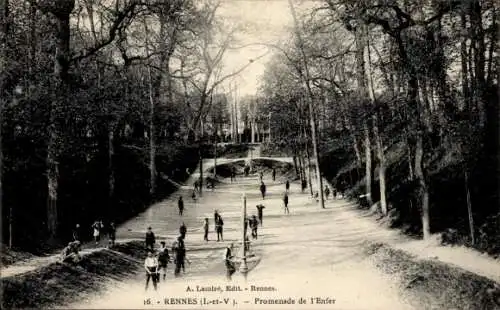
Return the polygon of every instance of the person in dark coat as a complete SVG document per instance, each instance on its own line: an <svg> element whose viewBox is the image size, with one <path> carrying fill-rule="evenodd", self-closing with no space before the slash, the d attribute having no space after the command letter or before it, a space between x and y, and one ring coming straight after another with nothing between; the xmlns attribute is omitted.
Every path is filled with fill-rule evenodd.
<svg viewBox="0 0 500 310"><path fill-rule="evenodd" d="M232 243L225 249L224 259L225 263L227 272L226 275L228 280L231 280L233 274L235 273L236 269L232 260L233 258L233 253L232 255L233 247L234 247Z"/></svg>
<svg viewBox="0 0 500 310"><path fill-rule="evenodd" d="M289 215L289 211L288 207L289 199L288 194L285 192L283 199L285 211L285 215L286 214L288 213Z"/></svg>
<svg viewBox="0 0 500 310"><path fill-rule="evenodd" d="M205 221L203 226L204 232L204 241L210 241L208 240L209 226L209 219L207 218L205 218Z"/></svg>
<svg viewBox="0 0 500 310"><path fill-rule="evenodd" d="M111 222L109 226L108 232L109 246L109 247L113 247L115 245L116 235L116 227L114 222Z"/></svg>
<svg viewBox="0 0 500 310"><path fill-rule="evenodd" d="M217 241L223 241L223 227L224 223L221 216L219 215L218 214L217 220L215 225L216 227L217 237Z"/></svg>
<svg viewBox="0 0 500 310"><path fill-rule="evenodd" d="M264 205L260 204L256 206L256 207L258 211L258 218L261 225L262 227L263 221L263 210L265 207Z"/></svg>
<svg viewBox="0 0 500 310"><path fill-rule="evenodd" d="M156 241L155 235L152 231L152 228L150 227L148 227L148 229L146 233L145 240L146 248L150 249L152 251L154 250L154 246Z"/></svg>
<svg viewBox="0 0 500 310"><path fill-rule="evenodd" d="M178 200L178 204L179 214L181 217L183 214L184 206L184 202L182 196L180 196Z"/></svg>
<svg viewBox="0 0 500 310"><path fill-rule="evenodd" d="M180 235L181 235L184 240L187 232L187 229L184 222L183 221L179 229Z"/></svg>
<svg viewBox="0 0 500 310"><path fill-rule="evenodd" d="M260 191L262 195L262 199L265 199L266 190L266 186L263 181L262 183L261 181L260 190Z"/></svg>
<svg viewBox="0 0 500 310"><path fill-rule="evenodd" d="M302 179L301 184L301 189L303 193L304 191L307 187L307 183L306 179Z"/></svg>
<svg viewBox="0 0 500 310"><path fill-rule="evenodd" d="M168 262L170 261L170 257L168 249L165 242L163 241L160 242L161 246L158 252L158 262L159 266L158 271L159 273L162 269L163 271L163 279L165 282ZM159 277L158 280L160 280Z"/></svg>
<svg viewBox="0 0 500 310"><path fill-rule="evenodd" d="M250 220L250 225L252 236L253 239L257 239L258 235L257 236L258 225L258 221L256 215L253 215L251 219Z"/></svg>
<svg viewBox="0 0 500 310"><path fill-rule="evenodd" d="M289 180L287 180L285 185L286 189L286 193L287 191L288 193L290 186Z"/></svg>
<svg viewBox="0 0 500 310"><path fill-rule="evenodd" d="M325 187L324 191L326 199L328 200L330 192L330 190L328 186L326 184Z"/></svg>
<svg viewBox="0 0 500 310"><path fill-rule="evenodd" d="M272 173L272 180L275 181L276 175L276 170L277 169L273 168Z"/></svg>

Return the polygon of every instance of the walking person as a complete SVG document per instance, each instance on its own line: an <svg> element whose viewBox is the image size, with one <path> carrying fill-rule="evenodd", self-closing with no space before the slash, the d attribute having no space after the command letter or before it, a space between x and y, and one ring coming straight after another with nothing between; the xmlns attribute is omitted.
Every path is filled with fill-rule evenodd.
<svg viewBox="0 0 500 310"><path fill-rule="evenodd" d="M263 223L263 210L265 207L264 205L260 204L256 206L256 207L258 211L258 218L261 225L262 227Z"/></svg>
<svg viewBox="0 0 500 310"><path fill-rule="evenodd" d="M203 224L204 234L204 241L208 242L210 240L208 240L209 224L209 219L207 218L205 218L204 225Z"/></svg>
<svg viewBox="0 0 500 310"><path fill-rule="evenodd" d="M193 190L191 197L194 202L196 202L197 197L196 194L195 190Z"/></svg>
<svg viewBox="0 0 500 310"><path fill-rule="evenodd" d="M330 192L330 190L328 186L326 184L325 187L324 191L325 195L327 201L328 200Z"/></svg>
<svg viewBox="0 0 500 310"><path fill-rule="evenodd" d="M184 202L182 196L180 196L178 200L178 204L179 214L181 216L183 215L184 207Z"/></svg>
<svg viewBox="0 0 500 310"><path fill-rule="evenodd" d="M288 207L289 199L288 195L285 191L283 199L285 211L285 214L289 214L289 209Z"/></svg>
<svg viewBox="0 0 500 310"><path fill-rule="evenodd" d="M336 199L337 197L337 191L336 187L333 187L333 194L332 192L333 199Z"/></svg>
<svg viewBox="0 0 500 310"><path fill-rule="evenodd" d="M235 172L235 167L232 167L231 170L231 184L234 180L235 182L236 170Z"/></svg>
<svg viewBox="0 0 500 310"><path fill-rule="evenodd" d="M260 190L262 197L262 199L265 199L266 190L266 186L263 181L262 183L261 181Z"/></svg>
<svg viewBox="0 0 500 310"><path fill-rule="evenodd" d="M145 239L146 248L150 249L152 251L154 250L154 246L156 241L155 235L153 232L151 227L148 227L146 234Z"/></svg>
<svg viewBox="0 0 500 310"><path fill-rule="evenodd" d="M287 180L285 185L286 189L287 194L289 191L290 185L289 180Z"/></svg>
<svg viewBox="0 0 500 310"><path fill-rule="evenodd" d="M272 180L275 181L276 174L276 170L277 169L273 168L272 173Z"/></svg>
<svg viewBox="0 0 500 310"><path fill-rule="evenodd" d="M81 232L80 225L77 223L74 228L72 233L73 239L73 241L80 241Z"/></svg>
<svg viewBox="0 0 500 310"><path fill-rule="evenodd" d="M108 233L108 245L109 247L113 247L115 245L116 235L116 227L114 222L111 222L109 226Z"/></svg>
<svg viewBox="0 0 500 310"><path fill-rule="evenodd" d="M179 229L180 235L181 235L184 240L187 232L187 229L183 221Z"/></svg>
<svg viewBox="0 0 500 310"><path fill-rule="evenodd" d="M92 226L93 230L93 234L94 240L96 245L98 245L100 241L100 237L101 229L103 228L102 221L95 221L93 225Z"/></svg>
<svg viewBox="0 0 500 310"><path fill-rule="evenodd" d="M216 221L216 222L217 241L223 241L223 227L224 223L222 218L219 214Z"/></svg>
<svg viewBox="0 0 500 310"><path fill-rule="evenodd" d="M158 262L159 266L158 268L158 272L159 274L162 269L163 271L163 279L165 282L166 278L166 274L168 262L170 261L170 256L165 241L161 241L160 243L161 245L158 254ZM160 279L161 278L158 278L158 283Z"/></svg>
<svg viewBox="0 0 500 310"><path fill-rule="evenodd" d="M257 239L258 235L257 233L258 227L258 221L256 215L253 215L250 221L250 224L252 236L253 239Z"/></svg>
<svg viewBox="0 0 500 310"><path fill-rule="evenodd" d="M184 239L182 236L179 236L174 244L173 249L173 250L175 257L175 264L176 266L174 272L174 274L177 278L179 275L182 268L183 273L184 271L185 273L185 268L186 252L185 248Z"/></svg>
<svg viewBox="0 0 500 310"><path fill-rule="evenodd" d="M158 263L158 259L153 255L153 251L151 249L148 253L144 263L145 271L146 269L146 283L145 290L147 291L149 284L150 279L152 280L153 284L155 290L157 290L157 283Z"/></svg>
<svg viewBox="0 0 500 310"><path fill-rule="evenodd" d="M232 252L234 246L232 242L230 245L228 245L225 251L224 258L225 264L227 271L226 275L228 280L231 280L233 274L235 273L236 269L232 260L233 259L233 255Z"/></svg>

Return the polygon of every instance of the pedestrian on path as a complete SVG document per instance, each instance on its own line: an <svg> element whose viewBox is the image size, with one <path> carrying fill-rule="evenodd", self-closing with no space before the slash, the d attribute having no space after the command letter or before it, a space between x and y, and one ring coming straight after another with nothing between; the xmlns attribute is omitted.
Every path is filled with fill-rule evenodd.
<svg viewBox="0 0 500 310"><path fill-rule="evenodd" d="M179 214L181 216L183 215L184 207L184 202L182 196L180 196L178 200L178 204Z"/></svg>
<svg viewBox="0 0 500 310"><path fill-rule="evenodd" d="M253 215L251 219L250 220L250 224L252 236L253 239L257 239L258 233L257 235L258 225L258 221L256 215Z"/></svg>
<svg viewBox="0 0 500 310"><path fill-rule="evenodd" d="M153 251L151 249L148 253L144 263L144 265L146 272L146 283L145 290L147 291L149 284L150 279L152 280L153 284L155 290L157 290L157 286L158 264L158 259L153 255Z"/></svg>
<svg viewBox="0 0 500 310"><path fill-rule="evenodd" d="M287 194L288 193L290 186L289 180L287 180L285 185L286 189Z"/></svg>
<svg viewBox="0 0 500 310"><path fill-rule="evenodd" d="M158 254L158 262L159 266L158 271L159 274L162 269L163 271L163 279L165 282L166 278L166 274L168 262L170 261L170 256L165 241L161 241L160 243L161 245ZM158 278L158 283L160 279L161 278Z"/></svg>
<svg viewBox="0 0 500 310"><path fill-rule="evenodd" d="M184 222L183 221L179 229L180 235L181 235L184 240L187 232L187 229Z"/></svg>
<svg viewBox="0 0 500 310"><path fill-rule="evenodd" d="M223 227L224 223L222 218L219 214L216 221L216 222L217 241L223 241Z"/></svg>
<svg viewBox="0 0 500 310"><path fill-rule="evenodd" d="M155 235L153 232L151 227L148 227L148 229L146 233L145 240L146 248L148 248L152 251L154 251L154 247L156 240Z"/></svg>
<svg viewBox="0 0 500 310"><path fill-rule="evenodd" d="M276 170L277 169L273 168L272 173L272 180L275 181L276 174Z"/></svg>
<svg viewBox="0 0 500 310"><path fill-rule="evenodd" d="M336 187L333 187L333 194L332 192L333 199L336 199L337 197L337 191Z"/></svg>
<svg viewBox="0 0 500 310"><path fill-rule="evenodd" d="M191 197L192 198L195 203L197 198L195 190L193 190Z"/></svg>
<svg viewBox="0 0 500 310"><path fill-rule="evenodd" d="M262 195L262 199L265 199L266 190L266 186L263 181L262 183L261 181L260 190L260 191Z"/></svg>
<svg viewBox="0 0 500 310"><path fill-rule="evenodd" d="M285 214L289 214L289 209L288 207L289 199L288 195L285 191L283 199L285 211Z"/></svg>
<svg viewBox="0 0 500 310"><path fill-rule="evenodd" d="M234 257L232 253L233 251L234 246L232 242L230 245L228 245L225 251L224 258L225 264L227 271L226 275L228 280L230 280L232 279L232 275L235 273L236 269L232 260L233 260Z"/></svg>
<svg viewBox="0 0 500 310"><path fill-rule="evenodd" d="M209 219L207 218L205 218L205 221L203 226L204 232L204 241L208 242L210 240L208 240L209 224Z"/></svg>
<svg viewBox="0 0 500 310"><path fill-rule="evenodd" d="M185 272L185 261L187 260L186 256L186 252L185 248L184 239L182 236L179 236L174 244L173 249L174 254L175 252L175 263L176 265L174 273L177 278L180 274L181 268L184 274Z"/></svg>
<svg viewBox="0 0 500 310"><path fill-rule="evenodd" d="M93 225L92 224L93 234L94 240L96 245L98 245L100 241L100 234L103 227L102 221L95 221Z"/></svg>
<svg viewBox="0 0 500 310"><path fill-rule="evenodd" d="M116 235L116 227L114 222L111 222L109 226L108 233L108 245L109 247L113 247L115 245Z"/></svg>
<svg viewBox="0 0 500 310"><path fill-rule="evenodd" d="M263 175L264 175L263 171L260 171L259 176L261 183L263 180Z"/></svg>
<svg viewBox="0 0 500 310"><path fill-rule="evenodd" d="M262 227L263 221L263 210L265 207L264 205L260 204L256 206L256 207L258 211L258 218L261 225Z"/></svg>
<svg viewBox="0 0 500 310"><path fill-rule="evenodd" d="M198 191L200 186L200 179L197 179L194 183L194 191Z"/></svg>
<svg viewBox="0 0 500 310"><path fill-rule="evenodd" d="M328 200L330 192L330 190L328 186L326 184L325 187L324 191L326 199Z"/></svg>
<svg viewBox="0 0 500 310"><path fill-rule="evenodd" d="M307 188L307 181L306 179L302 179L301 184L301 188L303 194L304 190Z"/></svg>
<svg viewBox="0 0 500 310"><path fill-rule="evenodd" d="M72 233L73 239L73 241L80 241L81 232L80 225L77 223L74 228Z"/></svg>

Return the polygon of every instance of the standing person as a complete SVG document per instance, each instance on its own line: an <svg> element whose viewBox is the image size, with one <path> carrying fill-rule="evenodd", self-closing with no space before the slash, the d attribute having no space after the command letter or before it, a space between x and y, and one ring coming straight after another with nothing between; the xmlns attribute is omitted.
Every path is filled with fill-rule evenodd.
<svg viewBox="0 0 500 310"><path fill-rule="evenodd" d="M153 250L149 250L144 265L146 272L146 285L145 290L149 289L148 288L149 283L150 279L152 280L153 284L155 290L157 290L157 280L158 264L158 260L153 254Z"/></svg>
<svg viewBox="0 0 500 310"><path fill-rule="evenodd" d="M337 197L337 191L336 187L333 187L333 194L332 192L333 199L336 199Z"/></svg>
<svg viewBox="0 0 500 310"><path fill-rule="evenodd" d="M183 221L179 229L180 235L181 235L184 240L187 232L187 229Z"/></svg>
<svg viewBox="0 0 500 310"><path fill-rule="evenodd" d="M234 246L232 242L230 245L228 245L225 251L224 258L225 264L227 271L227 279L230 280L231 280L233 274L235 273L236 269L232 260L233 258L232 252Z"/></svg>
<svg viewBox="0 0 500 310"><path fill-rule="evenodd" d="M176 277L180 275L181 268L184 273L185 271L185 258L186 260L185 253L185 249L184 238L181 236L179 236L174 244L175 262L176 265L174 273Z"/></svg>
<svg viewBox="0 0 500 310"><path fill-rule="evenodd" d="M261 182L260 189L262 195L262 199L265 199L266 189L266 184L265 186L264 182Z"/></svg>
<svg viewBox="0 0 500 310"><path fill-rule="evenodd" d="M148 227L148 229L146 233L145 240L146 248L148 248L152 251L154 250L154 246L156 241L156 239L151 227Z"/></svg>
<svg viewBox="0 0 500 310"><path fill-rule="evenodd" d="M260 181L262 182L263 180L263 172L262 170L259 174Z"/></svg>
<svg viewBox="0 0 500 310"><path fill-rule="evenodd" d="M327 200L328 200L330 192L330 190L328 186L326 184L325 187L324 192Z"/></svg>
<svg viewBox="0 0 500 310"><path fill-rule="evenodd" d="M80 230L80 225L77 223L74 228L72 233L73 239L73 241L80 241L81 231L80 233L81 228Z"/></svg>
<svg viewBox="0 0 500 310"><path fill-rule="evenodd" d="M287 180L285 185L286 187L286 192L288 193L290 186L289 180Z"/></svg>
<svg viewBox="0 0 500 310"><path fill-rule="evenodd" d="M109 242L108 240L109 246L109 247L113 247L115 245L116 235L116 227L114 222L111 222L109 228L108 232L108 236Z"/></svg>
<svg viewBox="0 0 500 310"><path fill-rule="evenodd" d="M235 167L232 167L231 170L231 182L235 181L236 171L235 172Z"/></svg>
<svg viewBox="0 0 500 310"><path fill-rule="evenodd" d="M178 200L178 204L179 214L181 217L183 214L184 206L184 202L182 196L180 196Z"/></svg>
<svg viewBox="0 0 500 310"><path fill-rule="evenodd" d="M253 215L250 221L250 225L253 239L257 239L258 221L256 215Z"/></svg>
<svg viewBox="0 0 500 310"><path fill-rule="evenodd" d="M204 241L210 241L208 240L209 224L209 219L207 218L205 218L205 221L203 226L204 232Z"/></svg>
<svg viewBox="0 0 500 310"><path fill-rule="evenodd" d="M94 240L96 245L98 245L100 241L100 234L102 227L102 222L96 220L92 226L93 230L93 234Z"/></svg>
<svg viewBox="0 0 500 310"><path fill-rule="evenodd" d="M272 180L275 181L276 174L276 170L277 169L273 168L272 173Z"/></svg>
<svg viewBox="0 0 500 310"><path fill-rule="evenodd" d="M169 253L165 241L161 241L160 243L161 245L158 254L158 265L159 263L158 274L162 269L163 271L163 279L165 282L166 276L167 266L170 259ZM158 283L160 279L161 278L158 278Z"/></svg>
<svg viewBox="0 0 500 310"><path fill-rule="evenodd" d="M194 186L194 191L198 191L198 190L200 183L198 178L196 181L195 179Z"/></svg>
<svg viewBox="0 0 500 310"><path fill-rule="evenodd" d="M224 223L222 217L219 215L218 215L216 223L217 241L223 241L223 227Z"/></svg>
<svg viewBox="0 0 500 310"><path fill-rule="evenodd" d="M301 188L303 194L304 191L307 187L307 183L306 179L302 179L301 184Z"/></svg>
<svg viewBox="0 0 500 310"><path fill-rule="evenodd" d="M285 191L283 199L285 210L285 214L289 214L288 204L289 202L289 198L287 193Z"/></svg>
<svg viewBox="0 0 500 310"><path fill-rule="evenodd" d="M261 225L262 227L263 221L263 210L265 207L264 205L260 204L256 206L256 207L258 211L258 218Z"/></svg>

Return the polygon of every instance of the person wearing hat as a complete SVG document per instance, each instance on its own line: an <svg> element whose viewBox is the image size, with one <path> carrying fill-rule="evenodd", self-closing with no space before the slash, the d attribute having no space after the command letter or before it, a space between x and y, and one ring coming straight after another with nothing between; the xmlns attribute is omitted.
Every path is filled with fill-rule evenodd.
<svg viewBox="0 0 500 310"><path fill-rule="evenodd" d="M153 284L155 290L157 290L157 281L158 263L158 259L153 255L153 251L149 249L147 256L145 260L144 265L146 272L146 284L145 288L147 291L150 279L152 280Z"/></svg>

